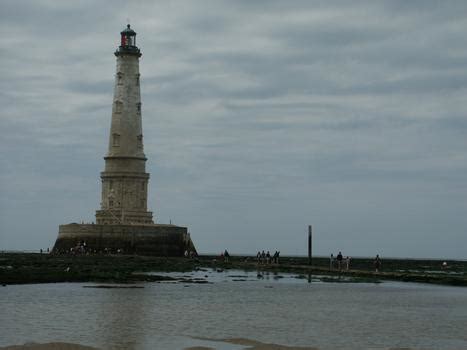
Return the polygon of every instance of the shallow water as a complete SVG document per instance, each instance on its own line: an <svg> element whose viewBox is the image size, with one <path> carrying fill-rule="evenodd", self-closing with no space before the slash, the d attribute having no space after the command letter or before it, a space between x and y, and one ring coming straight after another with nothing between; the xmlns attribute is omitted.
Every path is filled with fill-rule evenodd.
<svg viewBox="0 0 467 350"><path fill-rule="evenodd" d="M116 289L82 288L93 284L70 283L8 286L0 288L0 346L25 343L30 341L39 342L61 341L112 349L182 349L189 346L207 346L217 349L244 349L242 346L205 340L196 338L246 338L268 343L316 347L320 349L381 349L401 347L417 349L467 349L467 292L465 288L389 282L379 284L357 283L323 283L312 277L309 284L308 279L286 274L246 273L242 271L222 271L207 270L193 273L169 274L174 277L201 278L213 283L204 284L182 283L144 283L142 289Z"/></svg>

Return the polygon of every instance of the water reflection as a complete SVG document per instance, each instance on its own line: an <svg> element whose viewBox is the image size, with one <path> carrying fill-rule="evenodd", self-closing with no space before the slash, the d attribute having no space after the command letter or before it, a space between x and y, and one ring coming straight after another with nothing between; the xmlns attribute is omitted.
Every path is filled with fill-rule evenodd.
<svg viewBox="0 0 467 350"><path fill-rule="evenodd" d="M144 283L144 289L108 289L82 288L82 284L64 284L9 286L0 290L0 346L25 343L29 341L42 342L61 341L86 345L107 349L181 349L191 346L211 346L191 337L201 337L213 339L246 338L262 342L301 346L314 346L321 349L411 348L448 350L455 349L467 349L465 334L467 327L467 295L464 288L446 287L396 283L371 284L365 283L323 283L311 275L298 275L258 271L249 272L204 270L194 274L180 273L180 278L197 276L214 283ZM225 348L213 345L217 350Z"/></svg>
<svg viewBox="0 0 467 350"><path fill-rule="evenodd" d="M101 293L101 302L97 305L101 306L96 311L99 323L97 329L101 331L102 348L106 348L111 347L117 349L139 349L138 345L144 341L145 333L145 326L148 322L148 313L147 305L151 303L145 289L96 289L96 293Z"/></svg>
<svg viewBox="0 0 467 350"><path fill-rule="evenodd" d="M189 272L160 272L148 273L151 275L156 275L170 278L169 283L177 282L202 283L235 282L246 282L251 281L285 283L300 283L323 282L360 282L360 279L347 276L317 275L313 275L310 271L305 274L288 273L266 270L259 268L254 271L232 270L216 269L214 268L209 270L205 269Z"/></svg>

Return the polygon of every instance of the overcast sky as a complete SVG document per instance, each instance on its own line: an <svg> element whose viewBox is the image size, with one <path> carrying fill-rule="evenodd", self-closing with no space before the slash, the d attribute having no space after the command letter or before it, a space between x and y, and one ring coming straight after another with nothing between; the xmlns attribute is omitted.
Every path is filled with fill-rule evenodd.
<svg viewBox="0 0 467 350"><path fill-rule="evenodd" d="M226 248L232 253L254 253L258 250L279 250L284 254L306 254L307 224L314 224L314 254L325 255L342 251L344 255L357 256L467 258L467 1L151 1L0 1L0 118L0 249L44 249L53 245L60 224L93 220L100 203L100 176L107 147L115 69L115 50L119 44L119 33L130 20L143 55L140 61L143 123L147 169L150 173L149 206L158 222L187 226L200 253L218 253Z"/></svg>

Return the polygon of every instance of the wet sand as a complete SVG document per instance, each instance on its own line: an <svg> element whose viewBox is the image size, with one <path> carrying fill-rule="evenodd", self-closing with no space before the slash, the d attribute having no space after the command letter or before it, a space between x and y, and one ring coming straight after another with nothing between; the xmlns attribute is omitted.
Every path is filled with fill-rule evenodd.
<svg viewBox="0 0 467 350"><path fill-rule="evenodd" d="M200 338L198 339L209 340L215 342L221 342L244 346L245 346L244 350L318 350L317 348L307 347L293 347L275 344L262 343L257 341L242 338L222 339L214 339ZM60 343L46 343L44 344L28 343L29 344L0 347L0 350L99 350L99 349L91 347L79 345L80 344ZM216 350L216 348L199 346L185 348L184 350Z"/></svg>
<svg viewBox="0 0 467 350"><path fill-rule="evenodd" d="M263 343L258 341L242 338L214 339L209 339L203 338L206 340L224 342L232 344L245 346L244 350L319 350L318 348L312 347L304 347L288 346L276 344L268 343ZM187 348L184 350L193 350L198 349L195 347L193 348Z"/></svg>
<svg viewBox="0 0 467 350"><path fill-rule="evenodd" d="M58 342L54 343L47 343L43 344L33 343L27 343L23 345L16 345L4 347L0 347L0 350L99 350L99 349L92 347L85 346L77 344L65 343Z"/></svg>
<svg viewBox="0 0 467 350"><path fill-rule="evenodd" d="M306 347L290 346L268 343L263 343L258 341L242 338L215 339L205 338L194 338L197 339L206 340L214 342L221 342L244 346L243 350L320 350L315 347ZM0 350L102 350L97 348L76 344L55 342L57 343L46 343L42 344L36 343L27 343L23 345L16 345L4 347L0 347ZM216 350L216 347L193 346L195 347L187 347L183 350ZM412 350L409 348L389 348L386 350Z"/></svg>

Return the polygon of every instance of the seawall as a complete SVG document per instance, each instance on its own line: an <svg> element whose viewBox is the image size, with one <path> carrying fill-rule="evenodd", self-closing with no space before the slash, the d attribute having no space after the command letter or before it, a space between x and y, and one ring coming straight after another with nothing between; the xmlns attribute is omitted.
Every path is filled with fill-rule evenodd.
<svg viewBox="0 0 467 350"><path fill-rule="evenodd" d="M85 247L86 250L94 252L117 252L119 249L121 252L141 255L164 256L183 256L185 250L195 250L186 227L162 224L137 225L123 224L104 225L100 224L81 224L74 223L59 226L59 233L53 249L53 253L64 253L76 248Z"/></svg>

